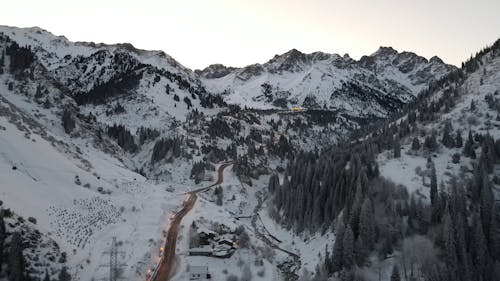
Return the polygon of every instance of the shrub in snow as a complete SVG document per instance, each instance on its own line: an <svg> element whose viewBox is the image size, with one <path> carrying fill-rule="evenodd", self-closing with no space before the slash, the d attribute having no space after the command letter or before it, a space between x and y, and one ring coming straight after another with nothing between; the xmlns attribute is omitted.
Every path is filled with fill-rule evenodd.
<svg viewBox="0 0 500 281"><path fill-rule="evenodd" d="M72 115L71 111L70 111L67 109L66 108L63 112L61 120L62 121L62 125L64 129L67 134L71 133L75 127L75 121Z"/></svg>
<svg viewBox="0 0 500 281"><path fill-rule="evenodd" d="M467 119L467 123L472 126L476 126L479 125L479 122L477 117L475 116L469 116Z"/></svg>
<svg viewBox="0 0 500 281"><path fill-rule="evenodd" d="M81 185L81 182L78 175L76 176L75 177L75 184L77 185Z"/></svg>
<svg viewBox="0 0 500 281"><path fill-rule="evenodd" d="M237 276L233 275L229 275L226 280L229 281L237 281L239 280Z"/></svg>
<svg viewBox="0 0 500 281"><path fill-rule="evenodd" d="M238 237L238 243L239 247L244 248L249 248L250 246L250 238L243 226L237 228L240 228L236 230L239 232Z"/></svg>

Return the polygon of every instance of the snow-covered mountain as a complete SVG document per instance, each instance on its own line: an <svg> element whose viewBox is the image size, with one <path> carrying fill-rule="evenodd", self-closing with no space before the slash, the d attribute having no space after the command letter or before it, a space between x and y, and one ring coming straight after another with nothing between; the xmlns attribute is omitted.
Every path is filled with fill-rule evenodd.
<svg viewBox="0 0 500 281"><path fill-rule="evenodd" d="M444 63L436 56L429 60L409 52L398 52L389 47L382 47L372 55L362 57L358 62L346 55L320 53L304 54L294 49L284 54L276 56L265 64L256 64L241 68L226 67L222 65L212 65L201 71L191 71L161 51L149 51L139 50L128 44L110 45L78 42L74 43L61 36L56 36L40 28L29 28L25 29L2 26L0 30L21 46L30 46L40 62L47 70L50 76L72 91L81 94L79 102L96 102L91 96L95 94L93 90L104 90L109 83L126 92L127 88L140 84L136 90L140 96L150 97L155 93L176 92L178 97L174 100L156 95L152 104L162 104L160 110L166 108L167 103L174 104L179 103L180 108L169 108L170 115L183 119L187 105L182 101L187 97L196 108L200 104L194 98L206 92L221 94L225 102L257 109L301 107L308 108L327 109L357 117L386 117L411 100L432 81L438 80L456 69L455 67ZM117 83L116 81L124 78L132 83Z"/></svg>
<svg viewBox="0 0 500 281"><path fill-rule="evenodd" d="M347 55L328 54L320 52L305 54L295 49L281 55L277 55L265 64L256 64L241 68L227 68L221 65L213 65L195 72L202 76L207 89L211 91L223 93L227 102L259 108L286 107L325 108L357 116L368 116L385 117L412 99L433 81L438 80L456 69L455 67L444 63L436 56L429 60L409 52L399 52L389 47L382 47L372 55L362 57L358 62Z"/></svg>
<svg viewBox="0 0 500 281"><path fill-rule="evenodd" d="M499 139L500 46L498 42L458 69L435 58L428 60L411 53L384 48L357 61L345 56L321 53L304 54L294 49L265 63L239 69L216 65L193 72L162 52L138 50L128 44L110 45L69 41L39 28L18 28L1 26L0 34L0 207L9 211L4 216L6 237L0 224L0 244L5 238L9 256L13 249L14 233L21 233L21 251L27 262L25 268L34 277L43 277L46 269L53 280L65 265L75 280L92 280L107 276L109 256L101 252L108 249L114 235L125 255L119 258L128 265L121 275L128 280L144 279L149 269L158 262L158 251L171 214L181 205L187 191L208 186L216 176L215 169L221 161L232 161L217 192L201 192L195 207L183 220L178 241L179 269L173 280L188 280L188 265L208 265L216 281L255 273L252 280L296 280L300 274L306 281L315 274L318 281L325 273L335 280L344 275L323 266L327 257L339 256L335 249L339 223L348 221L357 230L356 219L339 220L340 214L349 212L351 203L365 216L368 210L362 199L371 198L374 212L384 219L373 219L377 234L372 252L365 252L367 259L346 273L355 274L365 280L388 280L394 264L408 262L421 277L425 272L418 260L404 260L404 246L412 234L425 243L437 237L426 257L440 266L443 224L430 221L430 181L432 165L446 193L456 174L466 184L476 179L478 165L470 154L483 155L483 149L500 154L500 140L492 143L487 135ZM222 232L245 229L247 243L228 260L188 255L192 224ZM498 156L487 161L496 168L488 175L481 175L493 181L492 187L498 199ZM474 138L466 152L449 138L467 140L469 129ZM385 117L389 120L381 126L368 122ZM469 202L471 215L476 213L477 201ZM0 281L6 273L11 264L0 268ZM394 235L382 241L387 230ZM289 110L296 105L308 110ZM342 147L331 146L342 139ZM357 139L348 139L355 130Z"/></svg>

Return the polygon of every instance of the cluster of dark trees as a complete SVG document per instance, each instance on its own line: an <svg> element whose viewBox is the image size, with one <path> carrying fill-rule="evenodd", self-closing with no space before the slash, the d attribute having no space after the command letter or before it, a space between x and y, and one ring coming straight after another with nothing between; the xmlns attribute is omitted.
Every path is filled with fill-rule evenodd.
<svg viewBox="0 0 500 281"><path fill-rule="evenodd" d="M108 109L105 112L106 116L110 116L114 114L121 114L126 112L126 110L119 102L112 107L114 108Z"/></svg>
<svg viewBox="0 0 500 281"><path fill-rule="evenodd" d="M261 84L261 90L262 94L266 99L267 102L271 102L273 99L272 88L272 84L271 86L268 82L264 82L266 83Z"/></svg>
<svg viewBox="0 0 500 281"><path fill-rule="evenodd" d="M135 90L143 76L144 66L140 64L130 71L121 73L122 72L116 72L113 77L106 82L95 85L90 91L78 93L73 96L78 105L89 104L103 104L107 102L109 98L118 96L129 95Z"/></svg>
<svg viewBox="0 0 500 281"><path fill-rule="evenodd" d="M112 138L116 140L118 145L124 149L126 151L133 153L137 151L138 147L135 141L134 137L129 130L124 125L120 125L114 124L114 125L107 128L107 135Z"/></svg>
<svg viewBox="0 0 500 281"><path fill-rule="evenodd" d="M0 210L0 275L3 271L1 269L3 264L7 263L8 267L7 274L8 280L23 281L28 281L32 279L29 276L26 271L25 264L26 262L22 250L23 252L22 238L19 233L15 232L10 234L10 241L7 246L6 240L7 235L4 218L6 212L10 214L9 210Z"/></svg>
<svg viewBox="0 0 500 281"><path fill-rule="evenodd" d="M203 179L205 175L205 171L208 170L214 171L215 167L207 161L201 161L197 162L194 162L190 173L190 178L194 179L196 184L197 184Z"/></svg>
<svg viewBox="0 0 500 281"><path fill-rule="evenodd" d="M284 134L276 135L272 131L271 134L267 144L267 149L269 154L271 155L275 155L283 159L287 158L291 155L289 154L294 151L294 147L293 146L290 142L288 137Z"/></svg>
<svg viewBox="0 0 500 281"><path fill-rule="evenodd" d="M335 123L337 120L337 113L329 110L315 109L308 109L308 110L304 112L304 116L306 117L308 121L312 122L312 124L316 124L321 126L325 126L329 124Z"/></svg>
<svg viewBox="0 0 500 281"><path fill-rule="evenodd" d="M317 101L316 96L311 94L306 96L302 104L303 107L306 108L310 109L317 108L315 109L321 108L321 107Z"/></svg>
<svg viewBox="0 0 500 281"><path fill-rule="evenodd" d="M183 148L182 144L183 142L182 138L175 137L173 138L162 138L157 141L154 146L151 158L151 163L154 164L164 159L165 159L169 162L173 161L174 158L179 158L183 152Z"/></svg>
<svg viewBox="0 0 500 281"><path fill-rule="evenodd" d="M316 276L331 275L338 272L343 280L355 280L353 267L368 265L368 257L374 252L383 259L391 255L406 238L418 235L427 237L438 251L438 262L417 264L415 268L399 267L406 280L414 280L419 273L427 280L496 280L500 273L500 230L499 226L500 206L495 204L492 187L488 174L493 172L494 164L500 164L500 140L494 141L491 136L476 134L472 146L481 148L481 155L474 166L473 178L469 181L453 180L439 189L436 172L432 160L428 160L430 183L430 204L424 203L420 197L409 196L405 188L396 185L379 176L376 162L374 157L377 147L372 141L346 146L339 146L320 154L313 152L301 152L287 164L281 185L276 174L270 177L269 191L273 196L272 216L285 226L297 232L310 231L326 231L335 227L336 241L332 248L326 248L325 262Z"/></svg>
<svg viewBox="0 0 500 281"><path fill-rule="evenodd" d="M30 47L21 47L15 42L11 42L6 49L6 53L10 58L10 72L19 77L24 70L30 68L33 63L35 59L34 53L32 51Z"/></svg>
<svg viewBox="0 0 500 281"><path fill-rule="evenodd" d="M220 95L215 95L210 93L204 92L199 96L200 101L200 105L205 108L214 108L215 104L219 107L226 107L228 104L224 101L222 96Z"/></svg>
<svg viewBox="0 0 500 281"><path fill-rule="evenodd" d="M230 125L229 126L228 122L221 118L214 118L209 122L207 132L212 138L216 138L216 137L232 139L236 135L234 131Z"/></svg>
<svg viewBox="0 0 500 281"><path fill-rule="evenodd" d="M10 281L22 281L41 280L29 275L27 267L28 264L24 255L23 256L23 251L28 243L23 241L22 232L17 232L7 233L4 218L13 215L9 209L0 209L0 276L5 276ZM71 281L71 276L68 272L66 267L63 267L56 280L63 281ZM51 279L47 270L42 281L50 281ZM21 219L20 223L25 220ZM62 259L61 263L65 263ZM7 267L2 266L7 264Z"/></svg>
<svg viewBox="0 0 500 281"><path fill-rule="evenodd" d="M383 92L372 87L366 85L353 82L342 82L342 87L334 91L330 97L332 100L336 99L340 96L345 96L349 98L356 98L363 102L374 102L378 104L388 112L391 113L398 111L405 104L401 100L397 98L397 95L389 95Z"/></svg>
<svg viewBox="0 0 500 281"><path fill-rule="evenodd" d="M137 135L138 133L139 139L139 144L142 145L146 142L152 140L153 140L160 136L160 132L157 130L153 128L148 128L141 126L138 130Z"/></svg>
<svg viewBox="0 0 500 281"><path fill-rule="evenodd" d="M233 152L231 148L233 146L230 146L225 149L219 148L218 146L214 145L201 145L200 149L201 153L205 154L207 159L214 163L219 162L225 160L229 159L228 158L232 153Z"/></svg>
<svg viewBox="0 0 500 281"><path fill-rule="evenodd" d="M461 93L459 88L466 75L461 71L456 71L438 81L433 82L416 100L386 122L363 128L364 132L355 135L352 141L340 144L326 151L291 154L281 185L276 175L270 178L269 190L273 197L273 207L270 211L272 216L285 226L297 232L308 231L326 231L334 227L337 234L334 247L326 249L325 262L318 270L316 280L323 280L335 273L343 280L357 280L353 268L369 264L366 258L375 253L383 259L391 255L397 247L402 253L403 260L399 266L394 268L391 279L399 280L401 274L406 281L421 278L425 280L496 280L500 274L500 249L499 206L495 202L489 174L493 173L495 164L500 164L500 140L495 140L489 135L470 132L464 143L461 130L454 131L450 121L445 121L439 142L435 131L422 135L423 131L417 131L417 123L425 124L438 121L441 113L450 112ZM474 164L473 176L470 180L465 177L455 178L438 188L438 177L431 158L428 159L428 176L430 180L430 204L424 203L420 197L415 195L409 196L406 190L380 177L374 156L385 150L393 150L395 158L401 155L400 140L411 134L424 136L422 145L418 137L413 137L412 150L424 149L428 154L437 150L441 144L448 148L463 148L462 155L476 160L476 151L480 148L481 154ZM401 247L414 237L423 237L437 253L433 259L421 259L408 267L405 252ZM417 247L411 251L422 257L429 253ZM491 96L486 98L491 108L496 108L496 100ZM428 98L439 89L443 94L436 99ZM474 101L470 109L472 113L476 110ZM363 135L363 142L358 140Z"/></svg>
<svg viewBox="0 0 500 281"><path fill-rule="evenodd" d="M500 55L500 40L499 38L492 46L484 48L469 59L465 62L462 63L462 69L468 73L470 73L474 72L479 69L479 68L482 64L482 60L486 54Z"/></svg>
<svg viewBox="0 0 500 281"><path fill-rule="evenodd" d="M246 155L242 155L244 156L238 157L239 158L233 160L233 166L232 170L234 171L237 176L241 178L243 176L249 177L253 169L252 163Z"/></svg>
<svg viewBox="0 0 500 281"><path fill-rule="evenodd" d="M373 153L366 151L360 152L337 149L335 151L323 152L321 158L317 152L300 152L288 163L285 171L283 184L278 186L269 186L269 190L273 191L274 197L273 201L277 211L282 213L281 222L298 232L302 232L305 226L304 222L307 222L308 228L313 231L330 227L332 222L345 207L347 197L354 198L355 185L366 184L368 180L378 175L378 170ZM271 179L270 183L276 183L276 179Z"/></svg>

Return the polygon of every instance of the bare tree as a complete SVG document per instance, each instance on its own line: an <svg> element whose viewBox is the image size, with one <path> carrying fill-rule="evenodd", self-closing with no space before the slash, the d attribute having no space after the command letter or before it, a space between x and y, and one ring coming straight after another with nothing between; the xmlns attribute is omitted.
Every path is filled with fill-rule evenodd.
<svg viewBox="0 0 500 281"><path fill-rule="evenodd" d="M434 263L436 260L436 250L431 240L424 236L416 235L404 239L402 247L400 264L401 263L403 270L403 274L406 281L410 280L415 277L417 274L421 275L421 268L423 264L430 263Z"/></svg>

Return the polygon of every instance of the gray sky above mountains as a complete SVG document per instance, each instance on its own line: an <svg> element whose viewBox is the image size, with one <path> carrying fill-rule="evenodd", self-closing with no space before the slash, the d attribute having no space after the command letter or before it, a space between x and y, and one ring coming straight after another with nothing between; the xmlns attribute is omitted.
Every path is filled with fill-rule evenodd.
<svg viewBox="0 0 500 281"><path fill-rule="evenodd" d="M354 58L373 53L381 46L391 46L400 51L411 51L429 58L436 55L442 58L445 62L458 65L472 54L500 38L500 0L363 0L308 0L135 0L45 0L4 0L1 4L3 12L0 24L23 27L39 26L57 35L64 35L72 41L89 41L109 43L128 42L141 49L163 50L184 65L192 69L203 68L213 63L221 63L230 66L243 66L254 63L263 63L274 56L294 48L307 53L317 51L341 54L347 53Z"/></svg>

